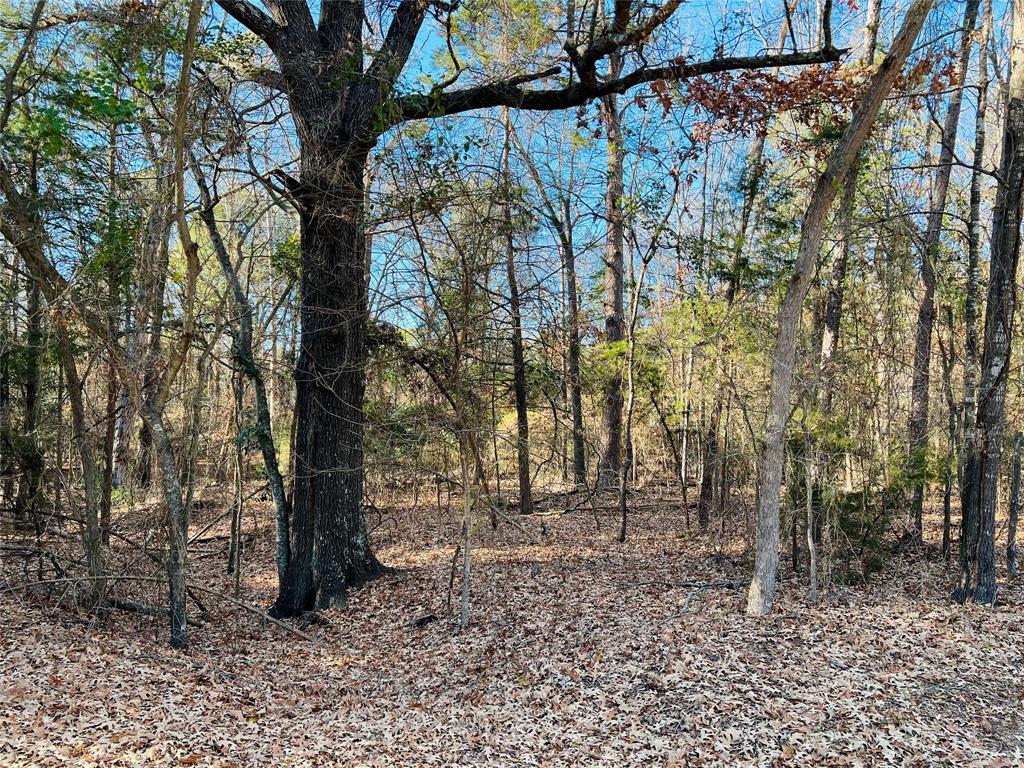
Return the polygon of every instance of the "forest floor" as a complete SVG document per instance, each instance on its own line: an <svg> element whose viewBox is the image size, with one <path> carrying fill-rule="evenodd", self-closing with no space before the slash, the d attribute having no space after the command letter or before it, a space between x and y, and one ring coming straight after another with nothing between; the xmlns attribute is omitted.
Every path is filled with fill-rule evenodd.
<svg viewBox="0 0 1024 768"><path fill-rule="evenodd" d="M785 570L776 612L766 619L750 619L743 611L748 564L740 540L718 549L709 539L685 533L678 505L650 497L632 518L626 544L615 542L615 520L583 512L530 518L523 523L531 532L546 528L538 545L514 526L480 527L473 548L471 625L461 633L446 603L457 519L433 509L385 511L373 535L381 561L400 570L354 593L346 610L326 612L304 640L208 594L206 622L191 628L191 648L183 654L167 648L165 620L121 611L93 617L69 607L66 585L0 594L0 765L10 768L33 766L527 766L1024 765L1024 646L1021 585L1004 586L996 609L951 606L947 598L954 574L940 563L897 554L867 587L829 587L818 607L808 607L804 575ZM273 595L272 531L269 510L250 548L240 594L247 603L266 606ZM192 549L193 582L230 593L221 528L214 527ZM163 591L124 584L121 593L159 603ZM430 613L439 618L420 626L414 621Z"/></svg>

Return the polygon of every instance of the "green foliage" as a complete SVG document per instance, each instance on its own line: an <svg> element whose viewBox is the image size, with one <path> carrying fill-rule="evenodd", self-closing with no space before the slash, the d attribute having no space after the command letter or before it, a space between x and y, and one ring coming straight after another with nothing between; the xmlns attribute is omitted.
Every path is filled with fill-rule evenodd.
<svg viewBox="0 0 1024 768"><path fill-rule="evenodd" d="M239 34L221 36L211 44L197 46L195 53L196 60L214 63L229 62L236 62L247 63L256 59L263 45L259 38L253 33L246 31Z"/></svg>
<svg viewBox="0 0 1024 768"><path fill-rule="evenodd" d="M275 244L270 257L271 268L274 274L294 284L298 283L301 271L301 254L299 232L294 232Z"/></svg>
<svg viewBox="0 0 1024 768"><path fill-rule="evenodd" d="M55 106L42 106L12 116L5 141L16 146L25 152L37 153L47 159L54 159L62 154L69 140L70 128L68 120Z"/></svg>
<svg viewBox="0 0 1024 768"><path fill-rule="evenodd" d="M103 123L127 123L135 118L137 110L136 104L132 100L121 96L124 90L124 79L109 62L103 62L92 68L83 68L69 75L61 80L57 98L81 117Z"/></svg>
<svg viewBox="0 0 1024 768"><path fill-rule="evenodd" d="M838 574L849 583L865 581L884 566L890 548L886 539L897 511L902 503L904 496L902 488L889 486L878 490L867 489L838 495L835 501L836 520L840 536L839 553L843 567Z"/></svg>
<svg viewBox="0 0 1024 768"><path fill-rule="evenodd" d="M96 280L110 281L115 290L126 288L134 266L134 259L139 236L143 225L142 211L135 207L123 204L113 197L107 200L107 214L100 220L97 233L98 242L92 252L91 258L84 262L83 267L88 274Z"/></svg>

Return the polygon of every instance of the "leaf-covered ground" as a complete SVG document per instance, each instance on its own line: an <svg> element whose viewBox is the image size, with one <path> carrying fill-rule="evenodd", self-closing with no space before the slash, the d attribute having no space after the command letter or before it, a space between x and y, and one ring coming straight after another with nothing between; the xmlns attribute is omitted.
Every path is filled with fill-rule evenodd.
<svg viewBox="0 0 1024 768"><path fill-rule="evenodd" d="M614 521L604 518L599 532L590 512L532 518L527 527L547 530L539 546L511 525L478 530L473 557L471 627L460 633L445 606L456 521L433 510L387 513L374 534L382 560L400 571L353 594L349 606L308 627L309 643L213 597L203 600L211 614L192 631L188 653L169 651L162 619L119 612L94 618L70 608L58 584L47 594L19 591L0 595L0 765L10 768L51 765L378 766L1024 765L1024 644L1020 586L1004 587L996 610L951 606L946 599L951 576L941 565L899 555L868 587L830 589L819 608L807 608L804 582L785 569L778 609L768 620L745 617L742 582L748 570L740 545L718 552L705 539L684 535L677 506L653 501L633 519L626 544L614 541ZM244 600L266 606L273 591L269 519L262 521L241 585ZM232 584L216 546L195 549L194 581L227 592ZM439 620L415 627L414 620L429 613ZM123 586L122 593L145 597L143 588ZM715 582L711 589L678 585L690 582Z"/></svg>

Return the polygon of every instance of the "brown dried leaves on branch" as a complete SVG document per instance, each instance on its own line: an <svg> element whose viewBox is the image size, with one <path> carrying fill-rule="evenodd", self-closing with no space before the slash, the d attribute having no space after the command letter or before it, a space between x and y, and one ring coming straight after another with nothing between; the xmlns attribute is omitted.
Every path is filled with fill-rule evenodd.
<svg viewBox="0 0 1024 768"><path fill-rule="evenodd" d="M693 136L699 141L707 141L716 133L748 135L766 131L772 119L785 115L807 129L813 139L827 133L831 126L841 126L855 105L870 76L870 69L862 64L821 64L807 66L794 73L763 70L728 72L686 80L682 85L686 101L695 105L707 115L707 120L698 124ZM955 84L956 66L954 50L939 50L917 59L907 70L894 87L894 96L910 98L914 107L920 109L924 96L940 94ZM652 89L653 94L668 111L672 101L663 92ZM803 146L787 145L788 150L809 149L806 141Z"/></svg>

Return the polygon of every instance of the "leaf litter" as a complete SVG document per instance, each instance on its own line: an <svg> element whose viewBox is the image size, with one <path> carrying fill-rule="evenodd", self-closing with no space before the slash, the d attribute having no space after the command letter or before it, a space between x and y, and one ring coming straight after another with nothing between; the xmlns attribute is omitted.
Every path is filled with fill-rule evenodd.
<svg viewBox="0 0 1024 768"><path fill-rule="evenodd" d="M191 628L189 651L169 650L160 618L117 612L91 617L34 590L0 595L0 765L10 768L45 766L545 766L1024 766L1024 654L1020 585L1004 586L997 609L949 605L950 574L939 561L898 560L866 586L829 588L818 608L807 606L804 577L784 565L776 612L762 620L745 616L743 581L749 568L741 541L720 542L683 532L678 506L667 502L632 518L626 544L616 543L610 516L597 531L591 514L545 515L545 538L538 546L512 527L481 524L474 533L471 626L461 633L445 602L457 519L434 509L394 509L374 535L379 556L397 572L352 593L348 605L305 627L312 643L210 597L208 621ZM267 513L247 558L240 597L253 605L269 605L274 585L271 522ZM229 594L233 585L221 557L194 558L192 580Z"/></svg>

